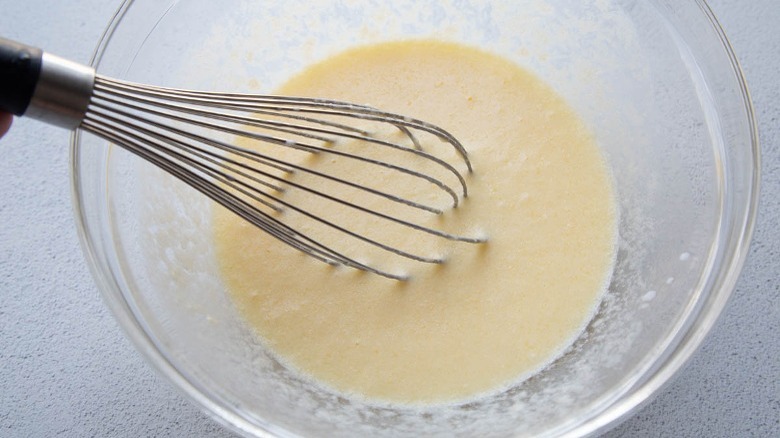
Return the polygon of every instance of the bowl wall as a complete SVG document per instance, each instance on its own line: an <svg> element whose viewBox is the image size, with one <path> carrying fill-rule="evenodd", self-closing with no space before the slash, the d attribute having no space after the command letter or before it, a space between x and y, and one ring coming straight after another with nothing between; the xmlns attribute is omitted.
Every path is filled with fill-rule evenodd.
<svg viewBox="0 0 780 438"><path fill-rule="evenodd" d="M334 393L286 369L270 356L234 310L217 272L210 225L212 205L199 194L128 153L88 134L74 135L72 164L76 208L85 251L108 304L137 346L158 369L220 421L245 434L387 436L412 435L582 435L607 428L642 403L675 373L698 345L725 304L743 262L754 219L757 194L758 150L749 99L733 55L714 18L702 2L604 0L452 1L304 1L194 0L186 1L133 0L124 2L97 50L94 62L101 74L158 85L211 90L267 93L306 66L351 46L396 39L435 38L473 45L502 55L537 73L570 102L592 129L612 169L620 210L618 259L610 288L597 314L581 338L546 370L505 392L464 404L412 409L370 404Z"/></svg>

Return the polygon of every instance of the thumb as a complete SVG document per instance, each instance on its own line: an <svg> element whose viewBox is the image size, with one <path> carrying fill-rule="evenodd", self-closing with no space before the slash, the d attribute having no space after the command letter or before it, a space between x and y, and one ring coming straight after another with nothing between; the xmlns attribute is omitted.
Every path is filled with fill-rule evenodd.
<svg viewBox="0 0 780 438"><path fill-rule="evenodd" d="M0 137L2 137L9 129L11 125L12 121L12 116L10 113L0 112Z"/></svg>

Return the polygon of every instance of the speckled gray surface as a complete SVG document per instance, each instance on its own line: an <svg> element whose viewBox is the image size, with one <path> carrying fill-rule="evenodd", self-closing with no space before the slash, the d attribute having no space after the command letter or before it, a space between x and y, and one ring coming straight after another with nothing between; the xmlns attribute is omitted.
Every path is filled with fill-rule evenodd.
<svg viewBox="0 0 780 438"><path fill-rule="evenodd" d="M171 385L156 375L127 341L104 306L83 259L75 231L69 187L67 132L18 119L9 135L0 142L0 224L0 436L127 437L164 436L226 437L232 436L177 393ZM711 0L711 5L722 23L742 63L753 96L763 149L761 209L749 257L732 299L712 333L684 371L649 404L611 432L607 436L656 436L695 437L780 436L780 173L780 32L780 4L775 0ZM118 2L102 0L26 1L0 0L0 35L23 40L85 63Z"/></svg>

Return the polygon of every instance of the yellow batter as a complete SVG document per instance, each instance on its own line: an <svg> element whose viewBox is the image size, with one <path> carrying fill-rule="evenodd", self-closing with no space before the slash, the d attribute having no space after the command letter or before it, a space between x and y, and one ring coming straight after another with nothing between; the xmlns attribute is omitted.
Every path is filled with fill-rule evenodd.
<svg viewBox="0 0 780 438"><path fill-rule="evenodd" d="M444 268L425 266L414 273L413 281L398 282L348 269L336 270L295 252L222 209L215 212L215 234L221 272L237 307L266 343L285 363L338 390L376 400L400 403L434 403L461 400L498 389L541 369L570 345L590 319L611 273L616 241L616 214L609 174L599 150L588 130L561 98L537 78L502 58L463 46L429 40L383 44L351 50L316 65L290 81L280 92L291 95L318 96L363 103L426 120L450 130L468 149L476 171L468 181L471 194L457 214L462 224L476 224L490 235L485 245L457 244Z"/></svg>

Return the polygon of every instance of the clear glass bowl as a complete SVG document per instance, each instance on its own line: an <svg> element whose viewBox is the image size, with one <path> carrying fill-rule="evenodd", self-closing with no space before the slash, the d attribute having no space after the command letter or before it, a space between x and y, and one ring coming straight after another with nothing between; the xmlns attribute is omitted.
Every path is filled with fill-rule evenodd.
<svg viewBox="0 0 780 438"><path fill-rule="evenodd" d="M611 165L620 203L620 244L616 270L605 300L583 336L545 371L498 395L468 403L413 410L373 405L329 392L292 373L269 356L235 312L217 275L211 241L209 202L129 154L90 135L75 134L72 143L73 190L82 243L98 284L118 320L143 354L166 377L221 422L246 435L435 436L439 435L520 436L579 436L606 430L646 401L689 359L727 302L745 258L755 218L759 176L759 147L749 96L736 59L715 18L703 1L563 0L494 1L397 0L387 1L126 0L108 27L92 62L101 74L154 84L214 90L267 92L306 65L352 45L402 38L438 38L478 46L509 58L540 75L573 105L593 130Z"/></svg>

